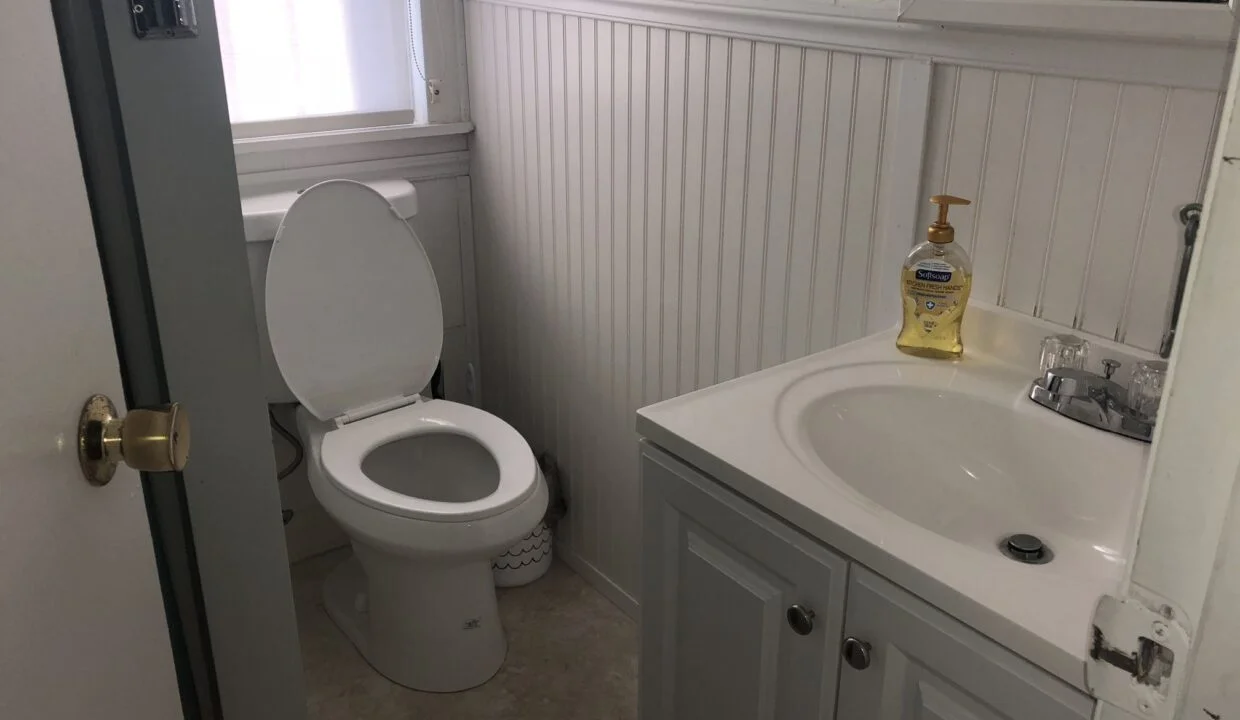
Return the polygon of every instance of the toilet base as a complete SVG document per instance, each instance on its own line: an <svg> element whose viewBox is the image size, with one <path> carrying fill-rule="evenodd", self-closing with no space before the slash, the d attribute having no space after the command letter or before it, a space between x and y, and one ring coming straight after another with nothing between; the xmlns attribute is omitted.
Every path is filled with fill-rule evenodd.
<svg viewBox="0 0 1240 720"><path fill-rule="evenodd" d="M498 614L490 558L451 565L398 556L354 543L354 554L331 572L324 584L323 596L327 614L376 670L399 685L427 692L456 692L481 685L497 673L506 655L506 641Z"/></svg>

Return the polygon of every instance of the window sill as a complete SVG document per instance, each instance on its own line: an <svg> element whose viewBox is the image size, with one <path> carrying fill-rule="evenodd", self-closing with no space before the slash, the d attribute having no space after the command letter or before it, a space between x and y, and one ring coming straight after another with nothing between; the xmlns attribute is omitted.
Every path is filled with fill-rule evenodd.
<svg viewBox="0 0 1240 720"><path fill-rule="evenodd" d="M468 134L474 130L473 122L454 122L449 123L414 125L403 125L251 138L237 139L233 142L235 155L239 156L270 152L354 145L365 143L437 137Z"/></svg>

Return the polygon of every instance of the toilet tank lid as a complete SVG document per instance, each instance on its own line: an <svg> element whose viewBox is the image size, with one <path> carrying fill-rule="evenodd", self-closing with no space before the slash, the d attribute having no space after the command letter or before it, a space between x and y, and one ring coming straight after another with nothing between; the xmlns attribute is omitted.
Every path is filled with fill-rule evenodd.
<svg viewBox="0 0 1240 720"><path fill-rule="evenodd" d="M241 200L245 234L247 242L267 242L273 240L288 209L305 188L292 190L247 194L243 190ZM416 215L418 208L416 190L411 183L403 179L366 180L362 183L380 193L393 207L403 219L407 219Z"/></svg>

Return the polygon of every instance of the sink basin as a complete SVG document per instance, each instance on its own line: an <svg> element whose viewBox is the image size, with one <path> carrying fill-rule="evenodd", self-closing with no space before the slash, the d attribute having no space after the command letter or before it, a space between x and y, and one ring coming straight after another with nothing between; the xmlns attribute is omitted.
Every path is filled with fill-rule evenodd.
<svg viewBox="0 0 1240 720"><path fill-rule="evenodd" d="M785 440L805 464L827 483L842 483L862 502L943 537L988 552L997 552L1002 540L1015 532L1036 535L1073 570L1092 573L1100 563L1113 566L1124 562L1123 548L1131 504L1144 464L1145 446L1064 419L1025 400L1026 379L1000 373L971 373L954 365L879 363L831 369L803 379L789 388L780 404Z"/></svg>

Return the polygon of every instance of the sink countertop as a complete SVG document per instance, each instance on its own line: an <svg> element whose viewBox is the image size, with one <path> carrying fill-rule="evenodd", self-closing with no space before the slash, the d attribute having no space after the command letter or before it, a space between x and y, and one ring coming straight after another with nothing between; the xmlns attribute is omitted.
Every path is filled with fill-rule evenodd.
<svg viewBox="0 0 1240 720"><path fill-rule="evenodd" d="M805 532L905 588L1082 691L1093 610L1100 595L1115 592L1124 575L1148 447L1079 425L1035 405L1024 397L1037 369L1040 339L1064 329L981 303L970 306L965 329L966 356L958 361L926 360L903 355L894 347L894 329L823 352L638 410L638 433ZM1048 565L1023 565L1003 557L995 546L966 545L921 527L866 499L823 464L807 460L806 453L787 439L784 397L797 382L827 371L885 364L919 369L940 368L984 382L1014 413L1032 413L1037 422L1067 423L1056 432L1096 433L1087 437L1105 451L1126 457L1113 477L1088 477L1081 481L1101 483L1124 527L1110 529L1121 547L1100 548L1108 561L1091 565L1057 559ZM1131 362L1151 355L1091 337L1093 365L1105 356Z"/></svg>

